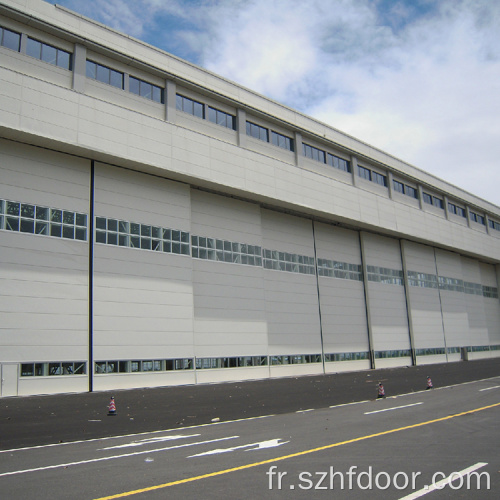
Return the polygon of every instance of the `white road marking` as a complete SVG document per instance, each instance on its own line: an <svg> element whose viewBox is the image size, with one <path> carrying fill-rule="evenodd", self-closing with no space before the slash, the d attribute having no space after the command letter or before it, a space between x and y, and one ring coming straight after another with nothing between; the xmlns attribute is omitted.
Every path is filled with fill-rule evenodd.
<svg viewBox="0 0 500 500"><path fill-rule="evenodd" d="M148 454L175 449L192 446L207 444L215 442L239 438L239 436L231 436L227 437L221 438L198 442L190 443L157 449L147 450L125 454L86 460L61 464L52 465L48 466L29 469L0 473L0 477L13 475L39 471L53 469L98 462L103 461L124 458L144 454Z"/></svg>
<svg viewBox="0 0 500 500"><path fill-rule="evenodd" d="M441 480L434 484L428 485L421 489L406 496L399 499L400 500L414 500L423 496L437 489L443 489L445 486L450 484L450 483L463 477L478 469L488 465L487 463L481 463L481 462L474 465L459 472L454 472L447 477Z"/></svg>
<svg viewBox="0 0 500 500"><path fill-rule="evenodd" d="M299 410L295 412L297 413L302 413L314 411L314 409L306 409L304 410Z"/></svg>
<svg viewBox="0 0 500 500"><path fill-rule="evenodd" d="M199 457L209 455L226 453L231 452L235 450L247 448L245 451L251 451L261 449L276 447L280 446L289 442L289 441L278 442L281 440L279 439L274 439L265 441L238 446L230 448L220 449L216 449L205 452L199 454L188 456L187 458ZM254 448L248 448L252 446Z"/></svg>
<svg viewBox="0 0 500 500"><path fill-rule="evenodd" d="M244 422L259 419L272 417L276 416L272 414L270 415L266 415L225 421L214 423L201 424L189 426L167 429L137 433L133 433L125 435L109 436L84 440L71 441L59 443L55 443L17 448L2 450L0 450L0 453L10 453L29 450L71 445L76 444L89 443L97 441L102 441L132 437L144 435L149 435L177 431L182 431L210 426L227 424L240 422Z"/></svg>
<svg viewBox="0 0 500 500"><path fill-rule="evenodd" d="M393 407L385 409L373 411L364 413L365 415L383 412L399 409L406 408L414 406L423 404L423 402L417 402L419 403L415 403L407 405L395 407Z"/></svg>
<svg viewBox="0 0 500 500"><path fill-rule="evenodd" d="M495 386L481 389L478 391L480 392L489 390L494 389L500 388L500 384L499 386Z"/></svg>
<svg viewBox="0 0 500 500"><path fill-rule="evenodd" d="M172 435L157 437L149 438L120 445L103 448L99 449L102 450L118 449L130 447L135 447L167 441L200 436L199 432L198 434L184 435Z"/></svg>
<svg viewBox="0 0 500 500"><path fill-rule="evenodd" d="M354 405L367 403L371 401L367 400L363 400L365 401L360 401L348 403L341 404L330 406L328 407L331 408L337 408L341 407Z"/></svg>

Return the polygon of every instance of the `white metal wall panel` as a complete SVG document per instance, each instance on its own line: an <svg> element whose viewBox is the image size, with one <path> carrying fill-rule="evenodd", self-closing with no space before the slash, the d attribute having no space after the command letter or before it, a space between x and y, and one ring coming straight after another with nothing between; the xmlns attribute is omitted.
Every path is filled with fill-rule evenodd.
<svg viewBox="0 0 500 500"><path fill-rule="evenodd" d="M439 291L437 287L413 286L408 286L410 314L412 323L414 344L415 349L436 348L443 348L445 347L440 299ZM404 254L406 261L406 268L408 272L436 276L436 266L435 262L434 249L431 247L407 241L403 241Z"/></svg>
<svg viewBox="0 0 500 500"><path fill-rule="evenodd" d="M197 357L267 355L267 332L263 274L262 266L193 258L194 322L195 350ZM191 194L192 235L261 247L262 243L260 219L260 208L256 205L204 192L193 190Z"/></svg>
<svg viewBox="0 0 500 500"><path fill-rule="evenodd" d="M464 294L459 292L440 289L441 304L443 315L443 321L446 339L446 345L449 347L459 347L472 345L470 336L466 302ZM436 257L437 270L439 277L448 277L463 280L463 276L460 256L454 253L436 249L435 253Z"/></svg>
<svg viewBox="0 0 500 500"><path fill-rule="evenodd" d="M0 361L30 362L55 361L84 361L88 355L88 246L86 242L5 230L0 233L0 318ZM0 140L0 198L7 200L60 209L88 213L89 201L89 162L84 160L46 150L25 146L20 148L18 144Z"/></svg>
<svg viewBox="0 0 500 500"><path fill-rule="evenodd" d="M269 335L269 353L278 355L287 354L321 354L321 344L316 276L284 271L265 269L265 293L268 329ZM314 248L311 221L262 209L262 223L263 245L265 249L273 250L314 257Z"/></svg>
<svg viewBox="0 0 500 500"><path fill-rule="evenodd" d="M193 356L193 309L192 286L192 261L189 255L181 255L95 243L94 255L94 360L166 359ZM97 163L95 177L95 215L186 231L190 230L190 205L189 188L184 185Z"/></svg>
<svg viewBox="0 0 500 500"><path fill-rule="evenodd" d="M319 276L319 285L321 304L321 321L325 353L340 353L368 351L369 349L365 299L363 282L350 279L342 279L333 277ZM323 224L315 223L316 250L318 259L325 259L350 264L361 265L360 243L358 232Z"/></svg>
<svg viewBox="0 0 500 500"><path fill-rule="evenodd" d="M489 344L493 346L500 346L500 302L499 298L484 297L484 306L486 322L488 333ZM480 272L482 285L497 288L497 291L500 287L496 277L500 275L496 271L495 266L488 264L480 263ZM495 355L500 356L500 350L495 351ZM496 267L500 270L500 266Z"/></svg>
<svg viewBox="0 0 500 500"><path fill-rule="evenodd" d="M489 344L488 333L487 320L485 308L485 298L482 294L480 295L465 293L463 295L466 305L471 345L476 346L485 346ZM479 262L469 258L462 257L461 259L463 276L464 282L478 284L482 284L481 270Z"/></svg>
<svg viewBox="0 0 500 500"><path fill-rule="evenodd" d="M410 349L410 345L406 304L405 291L403 286L395 284L388 284L369 281L366 285L369 296L370 319L373 338L373 349L377 351ZM402 271L402 262L399 241L372 234L366 233L363 236L365 248L365 265Z"/></svg>

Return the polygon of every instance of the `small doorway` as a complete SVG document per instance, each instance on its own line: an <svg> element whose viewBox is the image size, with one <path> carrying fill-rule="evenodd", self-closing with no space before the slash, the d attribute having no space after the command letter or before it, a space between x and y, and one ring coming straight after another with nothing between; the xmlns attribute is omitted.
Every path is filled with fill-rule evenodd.
<svg viewBox="0 0 500 500"><path fill-rule="evenodd" d="M464 361L468 361L468 351L467 347L461 347L461 360Z"/></svg>
<svg viewBox="0 0 500 500"><path fill-rule="evenodd" d="M18 392L18 364L11 363L7 364L0 364L0 396L4 397L7 396L17 396Z"/></svg>

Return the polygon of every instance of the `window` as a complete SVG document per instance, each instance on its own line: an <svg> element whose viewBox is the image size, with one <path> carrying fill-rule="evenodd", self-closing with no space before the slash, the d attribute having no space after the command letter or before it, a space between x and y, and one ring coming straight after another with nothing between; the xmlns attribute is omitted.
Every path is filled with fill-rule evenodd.
<svg viewBox="0 0 500 500"><path fill-rule="evenodd" d="M409 285L424 288L431 288L438 289L438 279L436 275L418 272L412 271L407 271L408 281Z"/></svg>
<svg viewBox="0 0 500 500"><path fill-rule="evenodd" d="M0 229L34 234L39 235L52 236L69 239L74 239L84 241L87 239L87 214L46 207L15 201L0 200Z"/></svg>
<svg viewBox="0 0 500 500"><path fill-rule="evenodd" d="M124 247L178 254L189 255L189 233L182 231L150 225L103 217L96 217L96 223L95 242L99 243Z"/></svg>
<svg viewBox="0 0 500 500"><path fill-rule="evenodd" d="M284 149L286 149L293 152L294 150L294 144L293 139L273 131L271 133L272 144L273 144Z"/></svg>
<svg viewBox="0 0 500 500"><path fill-rule="evenodd" d="M283 271L313 275L315 274L315 266L314 257L288 253L275 250L264 249L263 254L264 258L263 263L265 269Z"/></svg>
<svg viewBox="0 0 500 500"><path fill-rule="evenodd" d="M440 348L426 348L416 349L415 352L416 356L440 355L442 355L446 353L446 351L444 347Z"/></svg>
<svg viewBox="0 0 500 500"><path fill-rule="evenodd" d="M405 186L405 194L413 198L418 199L418 192L416 188L406 185Z"/></svg>
<svg viewBox="0 0 500 500"><path fill-rule="evenodd" d="M393 180L393 187L394 191L404 194L405 193L404 184L396 180Z"/></svg>
<svg viewBox="0 0 500 500"><path fill-rule="evenodd" d="M197 258L221 262L232 263L256 266L262 266L262 251L260 246L248 244L198 236L193 235L191 239L192 243L192 257Z"/></svg>
<svg viewBox="0 0 500 500"><path fill-rule="evenodd" d="M269 133L268 129L260 126L251 122L247 121L246 124L246 134L265 142L269 142Z"/></svg>
<svg viewBox="0 0 500 500"><path fill-rule="evenodd" d="M87 60L86 67L86 75L87 77L113 86L118 88L123 89L123 85L124 77L123 73L119 72L107 67L97 63Z"/></svg>
<svg viewBox="0 0 500 500"><path fill-rule="evenodd" d="M95 362L94 372L97 374L118 374L129 373L152 372L159 372L177 370L191 370L193 367L193 360L189 358L184 358L180 359L151 359L145 360L99 361Z"/></svg>
<svg viewBox="0 0 500 500"><path fill-rule="evenodd" d="M348 279L358 281L363 281L363 277L361 267L361 265L347 263L334 261L326 259L318 258L318 276L330 277L342 279Z"/></svg>
<svg viewBox="0 0 500 500"><path fill-rule="evenodd" d="M191 99L178 94L176 96L176 109L197 117L204 119L204 104L200 102Z"/></svg>
<svg viewBox="0 0 500 500"><path fill-rule="evenodd" d="M378 184L383 186L387 186L387 177L383 175L376 172L372 171L372 181Z"/></svg>
<svg viewBox="0 0 500 500"><path fill-rule="evenodd" d="M390 358L404 357L408 357L412 356L410 350L389 350L385 351L375 351L375 358L377 359Z"/></svg>
<svg viewBox="0 0 500 500"><path fill-rule="evenodd" d="M441 209L444 209L444 204L443 200L437 197L433 196L432 199L432 204L437 207Z"/></svg>
<svg viewBox="0 0 500 500"><path fill-rule="evenodd" d="M80 361L78 362L61 362L39 363L21 363L21 377L45 376L74 375L86 375L86 362Z"/></svg>
<svg viewBox="0 0 500 500"><path fill-rule="evenodd" d="M344 352L342 353L333 353L325 354L325 361L328 362L351 361L366 360L370 360L369 352Z"/></svg>
<svg viewBox="0 0 500 500"><path fill-rule="evenodd" d="M346 172L350 172L350 163L346 160L338 157L329 153L326 154L327 160L327 164L333 167Z"/></svg>
<svg viewBox="0 0 500 500"><path fill-rule="evenodd" d="M448 211L451 213L461 217L466 217L465 209L454 204L450 203L448 203Z"/></svg>
<svg viewBox="0 0 500 500"><path fill-rule="evenodd" d="M281 365L298 364L321 363L322 359L321 354L305 355L299 355L294 354L290 355L275 355L270 357L270 365Z"/></svg>
<svg viewBox="0 0 500 500"><path fill-rule="evenodd" d="M71 54L68 52L28 37L27 44L27 55L64 69L71 70Z"/></svg>
<svg viewBox="0 0 500 500"><path fill-rule="evenodd" d="M267 356L245 356L243 357L233 357L211 358L196 358L196 369L230 368L258 366L267 366Z"/></svg>
<svg viewBox="0 0 500 500"><path fill-rule="evenodd" d="M393 190L400 193L416 199L418 199L418 192L416 188L406 185L401 182L394 179L393 180Z"/></svg>
<svg viewBox="0 0 500 500"><path fill-rule="evenodd" d="M493 219L489 219L488 224L489 222L489 227L496 230L500 231L500 223L497 222L492 220Z"/></svg>
<svg viewBox="0 0 500 500"><path fill-rule="evenodd" d="M444 209L444 204L443 200L437 197L424 192L423 195L423 201L428 204L435 206L438 208Z"/></svg>
<svg viewBox="0 0 500 500"><path fill-rule="evenodd" d="M476 213L471 211L470 214L470 219L475 222L482 225L485 225L485 217Z"/></svg>
<svg viewBox="0 0 500 500"><path fill-rule="evenodd" d="M137 95L151 100L159 103L163 103L163 89L157 86L136 78L131 76L129 78L129 91Z"/></svg>
<svg viewBox="0 0 500 500"><path fill-rule="evenodd" d="M318 161L322 163L326 163L325 158L326 158L325 153L325 152L319 149L309 145L303 143L303 153L305 157Z"/></svg>
<svg viewBox="0 0 500 500"><path fill-rule="evenodd" d="M453 278L438 276L439 289L443 290L461 292L465 292L464 284L463 280Z"/></svg>
<svg viewBox="0 0 500 500"><path fill-rule="evenodd" d="M20 52L20 44L21 36L19 33L0 27L0 45L15 51Z"/></svg>
<svg viewBox="0 0 500 500"><path fill-rule="evenodd" d="M391 269L368 265L367 268L367 277L368 281L380 283L384 284L403 285L403 271L399 270Z"/></svg>
<svg viewBox="0 0 500 500"><path fill-rule="evenodd" d="M371 181L371 170L368 169L364 167L358 165L358 174L360 177L369 181Z"/></svg>
<svg viewBox="0 0 500 500"><path fill-rule="evenodd" d="M208 107L208 120L218 125L234 130L236 130L236 117L232 115L212 107Z"/></svg>

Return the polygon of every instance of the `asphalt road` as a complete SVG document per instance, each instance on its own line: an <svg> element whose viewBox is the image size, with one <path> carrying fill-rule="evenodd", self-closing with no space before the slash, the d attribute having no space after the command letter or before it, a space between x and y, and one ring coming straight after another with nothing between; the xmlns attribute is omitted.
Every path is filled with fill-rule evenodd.
<svg viewBox="0 0 500 500"><path fill-rule="evenodd" d="M169 498L233 500L264 499L337 499L405 500L425 497L434 500L454 499L482 500L499 498L500 486L499 432L500 398L500 376L470 383L332 407L317 408L246 419L175 428L155 432L0 451L0 490L2 499L36 498L41 500L57 498L93 499L140 498L151 500ZM433 491L425 486L441 483L451 476L454 480ZM467 477L468 470L484 475Z"/></svg>
<svg viewBox="0 0 500 500"><path fill-rule="evenodd" d="M225 421L271 414L283 414L311 408L326 408L330 406L358 401L376 399L376 382L383 381L387 396L408 393L425 389L426 375L430 375L436 388L493 377L500 375L500 358L485 360L335 374L231 383L114 391L117 408L117 416L107 417L107 407L111 393L105 392L5 398L0 399L0 449L6 449L120 435L210 423L215 419Z"/></svg>

